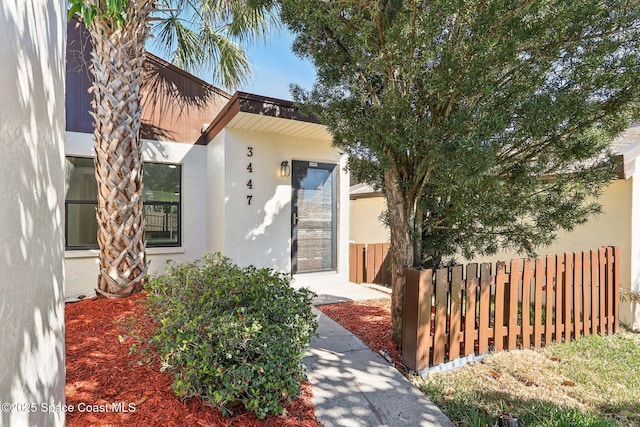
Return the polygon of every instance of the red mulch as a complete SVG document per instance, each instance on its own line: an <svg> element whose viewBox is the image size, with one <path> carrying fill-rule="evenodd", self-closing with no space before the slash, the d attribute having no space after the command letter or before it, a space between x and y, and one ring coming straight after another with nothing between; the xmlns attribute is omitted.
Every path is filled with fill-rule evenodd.
<svg viewBox="0 0 640 427"><path fill-rule="evenodd" d="M145 313L144 294L118 300L92 299L67 305L65 311L66 333L66 404L74 407L66 412L67 426L284 426L316 427L310 383L304 383L301 397L286 407L289 416L285 419L272 416L260 421L252 413L241 413L231 418L224 418L219 411L212 409L196 398L184 402L175 397L170 388L172 377L169 373L161 373L158 359L139 336L153 327L152 321ZM112 406L121 402L126 412ZM130 347L136 343L138 350L130 354Z"/></svg>
<svg viewBox="0 0 640 427"><path fill-rule="evenodd" d="M390 312L390 298L341 303L337 304L323 305L316 307L322 312L358 337L369 347L378 352L385 351L394 362L396 367L401 368L404 366L401 360L399 349L392 339L392 324Z"/></svg>

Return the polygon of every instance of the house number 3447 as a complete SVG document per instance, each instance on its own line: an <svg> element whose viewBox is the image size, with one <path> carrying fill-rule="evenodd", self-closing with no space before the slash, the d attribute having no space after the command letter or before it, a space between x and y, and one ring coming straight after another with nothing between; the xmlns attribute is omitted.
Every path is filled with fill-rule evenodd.
<svg viewBox="0 0 640 427"><path fill-rule="evenodd" d="M249 162L246 168L247 172L251 174L253 173L253 167L251 159L252 158L254 154L253 147L249 146L248 145L246 155L249 159ZM250 175L246 185L249 191L253 189L253 181ZM251 194L247 194L246 197L248 206L249 204L250 206L252 201L253 195Z"/></svg>

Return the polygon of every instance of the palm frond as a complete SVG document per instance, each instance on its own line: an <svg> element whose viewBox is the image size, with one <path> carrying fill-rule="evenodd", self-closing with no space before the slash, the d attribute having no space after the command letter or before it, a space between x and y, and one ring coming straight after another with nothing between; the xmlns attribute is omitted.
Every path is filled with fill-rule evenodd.
<svg viewBox="0 0 640 427"><path fill-rule="evenodd" d="M200 35L206 61L206 65L212 68L214 81L218 81L224 86L232 89L246 82L251 76L251 72L247 55L240 45L235 43L214 28L210 27L202 28Z"/></svg>

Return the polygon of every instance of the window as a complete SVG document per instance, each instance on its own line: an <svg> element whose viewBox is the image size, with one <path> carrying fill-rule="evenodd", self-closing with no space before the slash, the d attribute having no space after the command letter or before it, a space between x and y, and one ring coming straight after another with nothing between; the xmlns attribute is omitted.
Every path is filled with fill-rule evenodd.
<svg viewBox="0 0 640 427"><path fill-rule="evenodd" d="M143 202L143 212L145 219L145 238L147 247L181 246L181 166L173 164L153 163L145 163L143 179L144 185L142 198ZM97 224L95 213L97 206L97 188L95 179L93 158L67 157L66 164L65 235L65 248L68 250L97 248Z"/></svg>
<svg viewBox="0 0 640 427"><path fill-rule="evenodd" d="M143 192L143 208L145 219L145 238L148 247L169 246L180 246L180 211L181 189L181 166L172 164L145 163L143 178L144 187Z"/></svg>

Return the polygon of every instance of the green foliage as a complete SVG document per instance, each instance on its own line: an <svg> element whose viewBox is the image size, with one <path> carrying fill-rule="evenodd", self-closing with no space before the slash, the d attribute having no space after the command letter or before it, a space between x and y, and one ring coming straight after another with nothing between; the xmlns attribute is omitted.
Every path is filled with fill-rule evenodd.
<svg viewBox="0 0 640 427"><path fill-rule="evenodd" d="M176 394L183 398L199 396L228 415L239 403L262 419L268 414L284 414L282 403L291 401L300 394L300 384L305 378L304 368L301 362L305 349L316 329L317 323L311 309L312 293L305 289L296 290L290 286L286 276L268 269L240 268L219 254L209 255L198 261L182 264L168 264L166 273L149 281L149 301L153 315L161 325L154 335L164 368L176 376L172 387Z"/></svg>
<svg viewBox="0 0 640 427"><path fill-rule="evenodd" d="M494 253L500 248L509 248L533 257L537 247L550 244L558 230L570 230L601 210L595 198L615 175L617 163L607 152L611 139L627 127L640 96L640 56L640 11L626 0L536 1L509 0L488 2L475 0L391 1L361 1L281 0L282 19L297 36L293 50L314 62L317 72L316 84L310 92L295 88L294 97L329 126L335 145L350 155L349 166L354 177L381 188L389 198L396 189L403 197L389 202L389 222L392 237L410 234L414 242L414 263L429 266L441 265L446 258L461 254L467 257ZM402 211L403 223L394 220L393 211Z"/></svg>
<svg viewBox="0 0 640 427"><path fill-rule="evenodd" d="M69 9L68 16L70 20L77 12L82 18L86 25L88 25L98 16L113 19L118 26L122 25L127 21L129 4L128 0L105 0L96 2L89 0L69 0Z"/></svg>
<svg viewBox="0 0 640 427"><path fill-rule="evenodd" d="M242 47L243 43L264 39L270 28L278 24L272 0L231 1L193 0L165 0L166 9L155 9L156 22L152 28L155 45L165 53L175 65L188 71L195 71L201 68L213 71L213 80L228 88L234 88L246 82L251 75L250 63Z"/></svg>

